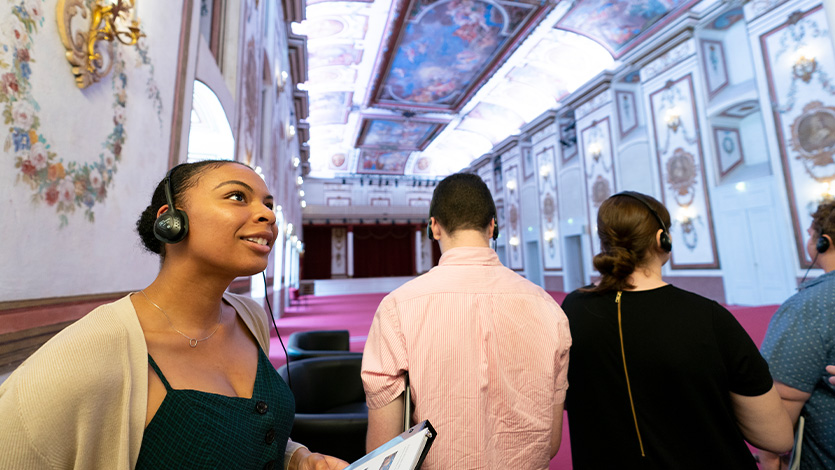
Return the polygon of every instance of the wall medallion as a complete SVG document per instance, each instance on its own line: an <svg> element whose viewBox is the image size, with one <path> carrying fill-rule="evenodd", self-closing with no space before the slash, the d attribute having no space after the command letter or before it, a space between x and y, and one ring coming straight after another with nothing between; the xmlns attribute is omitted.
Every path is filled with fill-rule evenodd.
<svg viewBox="0 0 835 470"><path fill-rule="evenodd" d="M794 121L791 126L791 145L793 150L799 154L795 158L803 163L805 171L814 179L819 182L827 182L835 178L835 160L833 156L835 152L835 107L825 106L819 101L812 101L805 106L802 113Z"/></svg>

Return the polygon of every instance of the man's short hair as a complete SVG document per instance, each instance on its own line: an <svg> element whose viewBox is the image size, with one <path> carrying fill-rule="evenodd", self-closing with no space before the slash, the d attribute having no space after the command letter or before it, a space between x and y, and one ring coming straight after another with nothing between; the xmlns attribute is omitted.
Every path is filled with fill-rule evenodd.
<svg viewBox="0 0 835 470"><path fill-rule="evenodd" d="M835 238L835 200L831 199L820 204L812 215L812 219L811 228L820 236L825 234Z"/></svg>
<svg viewBox="0 0 835 470"><path fill-rule="evenodd" d="M484 231L489 227L490 221L496 217L496 208L490 191L482 179L478 175L463 173L457 173L444 178L435 188L429 211L430 217L434 217L447 233L451 235L458 230L473 230Z"/></svg>

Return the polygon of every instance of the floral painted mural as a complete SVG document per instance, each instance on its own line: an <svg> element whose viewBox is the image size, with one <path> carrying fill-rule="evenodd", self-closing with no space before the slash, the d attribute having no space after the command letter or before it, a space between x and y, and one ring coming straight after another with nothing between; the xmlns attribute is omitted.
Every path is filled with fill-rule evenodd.
<svg viewBox="0 0 835 470"><path fill-rule="evenodd" d="M83 210L87 219L94 222L94 206L105 200L117 169L127 137L125 129L127 97L126 51L118 45L115 49L112 72L112 100L111 107L113 128L102 144L102 149L97 161L81 163L60 158L46 135L42 131L39 115L41 108L32 86L32 64L37 61L32 52L35 38L45 21L42 0L27 0L12 3L11 11L6 20L0 40L0 101L4 124L9 130L3 144L3 151L12 157L17 174L16 181L28 186L32 191L32 200L55 208L62 227L69 223L67 215L78 209ZM162 111L162 105L146 46L140 48L137 64L151 66L151 72L146 91L159 117Z"/></svg>

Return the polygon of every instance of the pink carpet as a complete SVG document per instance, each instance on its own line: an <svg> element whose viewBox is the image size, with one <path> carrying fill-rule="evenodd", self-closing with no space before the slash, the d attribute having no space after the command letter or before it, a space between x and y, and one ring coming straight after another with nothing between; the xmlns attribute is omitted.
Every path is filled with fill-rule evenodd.
<svg viewBox="0 0 835 470"><path fill-rule="evenodd" d="M309 296L295 305L286 309L284 316L277 321L279 332L285 341L292 332L325 329L348 329L351 337L350 350L362 352L376 307L386 294L356 294L336 296ZM777 308L777 305L756 307L727 306L759 347L763 339L770 319ZM551 461L550 470L568 470L572 469L567 418L564 414L561 446L557 456ZM270 360L276 368L285 364L285 356L278 339L273 334L271 338L271 347ZM548 292L560 304L567 294L562 292Z"/></svg>

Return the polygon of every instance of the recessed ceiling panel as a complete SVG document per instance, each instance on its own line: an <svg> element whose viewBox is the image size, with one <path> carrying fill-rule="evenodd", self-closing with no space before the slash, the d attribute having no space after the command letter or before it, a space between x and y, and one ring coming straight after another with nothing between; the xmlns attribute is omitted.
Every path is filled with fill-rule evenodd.
<svg viewBox="0 0 835 470"><path fill-rule="evenodd" d="M529 30L554 5L530 0L515 2L488 0L404 0L405 7L393 24L391 55L383 57L383 73L373 89L371 103L375 106L457 112L502 62Z"/></svg>
<svg viewBox="0 0 835 470"><path fill-rule="evenodd" d="M407 150L411 151L418 150L423 150L440 131L446 123L431 121L415 120L403 118L388 118L365 117L356 144L357 148L374 148Z"/></svg>
<svg viewBox="0 0 835 470"><path fill-rule="evenodd" d="M720 113L721 116L736 118L743 118L751 114L760 110L759 102L756 100L750 100L737 104Z"/></svg>
<svg viewBox="0 0 835 470"><path fill-rule="evenodd" d="M498 143L506 137L521 127L525 122L522 118L511 109L498 105L485 102L481 102L470 112L465 117L458 125L456 129L470 131L484 136L494 145Z"/></svg>
<svg viewBox="0 0 835 470"><path fill-rule="evenodd" d="M404 174L405 167L411 152L407 151L396 151L369 149L362 149L358 160L357 173L364 174L397 175Z"/></svg>
<svg viewBox="0 0 835 470"><path fill-rule="evenodd" d="M639 43L639 37L645 37L673 19L700 0L632 0L628 1L596 0L578 0L573 7L557 24L557 28L569 30L588 37L601 44L617 58Z"/></svg>
<svg viewBox="0 0 835 470"><path fill-rule="evenodd" d="M352 44L333 44L309 50L309 67L311 70L318 67L329 66L346 66L359 64L362 58L363 51L357 48Z"/></svg>
<svg viewBox="0 0 835 470"><path fill-rule="evenodd" d="M314 125L339 124L346 124L352 101L353 92L340 91L340 92L309 92L310 108L310 116L307 121Z"/></svg>

